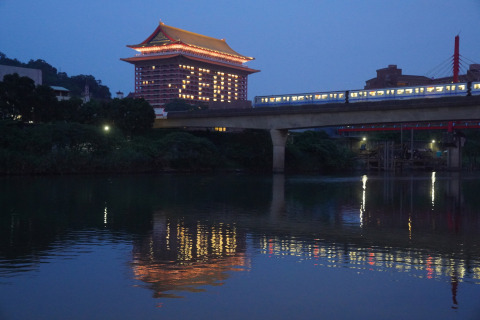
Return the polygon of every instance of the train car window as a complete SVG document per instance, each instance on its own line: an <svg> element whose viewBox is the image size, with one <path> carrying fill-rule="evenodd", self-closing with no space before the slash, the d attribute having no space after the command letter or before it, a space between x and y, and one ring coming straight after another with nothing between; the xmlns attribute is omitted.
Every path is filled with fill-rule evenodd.
<svg viewBox="0 0 480 320"><path fill-rule="evenodd" d="M340 93L339 96L339 98L344 98L344 94L342 93ZM479 87L480 89L480 85L478 85Z"/></svg>
<svg viewBox="0 0 480 320"><path fill-rule="evenodd" d="M427 87L427 92L433 92L434 91L434 87Z"/></svg>
<svg viewBox="0 0 480 320"><path fill-rule="evenodd" d="M458 88L460 90L466 90L466 86L464 85L459 85Z"/></svg>
<svg viewBox="0 0 480 320"><path fill-rule="evenodd" d="M476 89L480 89L480 84L474 84L473 88Z"/></svg>
<svg viewBox="0 0 480 320"><path fill-rule="evenodd" d="M370 92L369 93L370 96L375 96L376 94L376 92L374 91L372 91Z"/></svg>
<svg viewBox="0 0 480 320"><path fill-rule="evenodd" d="M297 101L297 97L295 96L293 96L291 97L292 101Z"/></svg>
<svg viewBox="0 0 480 320"><path fill-rule="evenodd" d="M382 90L381 91L377 91L377 95L382 96L383 96L385 92Z"/></svg>
<svg viewBox="0 0 480 320"><path fill-rule="evenodd" d="M354 97L358 97L358 93L357 92L354 92L350 93L350 96L356 98Z"/></svg>
<svg viewBox="0 0 480 320"><path fill-rule="evenodd" d="M387 95L394 94L394 90L387 90L386 93Z"/></svg>
<svg viewBox="0 0 480 320"><path fill-rule="evenodd" d="M404 94L405 90L403 89L398 89L396 93L399 94Z"/></svg>
<svg viewBox="0 0 480 320"><path fill-rule="evenodd" d="M436 92L443 92L444 88L445 87L442 86L434 88L436 89Z"/></svg>
<svg viewBox="0 0 480 320"><path fill-rule="evenodd" d="M406 94L412 94L413 93L413 89L410 88L405 90Z"/></svg>
<svg viewBox="0 0 480 320"><path fill-rule="evenodd" d="M276 102L281 102L281 97L278 97L276 98L275 99Z"/></svg>
<svg viewBox="0 0 480 320"><path fill-rule="evenodd" d="M298 96L298 100L303 101L305 97L303 96Z"/></svg>
<svg viewBox="0 0 480 320"><path fill-rule="evenodd" d="M315 99L317 100L321 99L321 95L315 95Z"/></svg>
<svg viewBox="0 0 480 320"><path fill-rule="evenodd" d="M273 98L272 96L270 99L270 102L274 102L275 100L274 96Z"/></svg>
<svg viewBox="0 0 480 320"><path fill-rule="evenodd" d="M322 97L322 99L327 99L328 97L328 95L327 94L323 94Z"/></svg>
<svg viewBox="0 0 480 320"><path fill-rule="evenodd" d="M285 96L283 98L284 101L289 101L289 98L291 97Z"/></svg>

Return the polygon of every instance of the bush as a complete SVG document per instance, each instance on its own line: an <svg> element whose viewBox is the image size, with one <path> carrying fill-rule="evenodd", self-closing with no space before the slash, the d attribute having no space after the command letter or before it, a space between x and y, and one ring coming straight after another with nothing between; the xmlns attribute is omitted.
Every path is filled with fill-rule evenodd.
<svg viewBox="0 0 480 320"><path fill-rule="evenodd" d="M189 133L183 132L175 132L169 134L158 142L158 149L160 161L166 166L177 169L204 169L217 167L219 163L219 155L216 147L211 141L205 138L197 137Z"/></svg>

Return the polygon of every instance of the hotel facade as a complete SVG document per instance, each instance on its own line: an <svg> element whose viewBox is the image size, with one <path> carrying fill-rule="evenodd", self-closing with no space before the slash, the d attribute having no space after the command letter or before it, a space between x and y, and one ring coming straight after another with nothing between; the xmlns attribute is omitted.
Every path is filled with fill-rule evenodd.
<svg viewBox="0 0 480 320"><path fill-rule="evenodd" d="M260 71L246 67L245 63L254 59L253 58L242 55L233 50L223 39L218 39L194 33L176 28L160 23L156 29L146 40L139 44L126 46L139 52L133 57L120 59L135 65L135 97L141 97L148 101L154 108L158 108L175 99L182 99L192 104L213 104L217 103L237 105L247 101L248 75Z"/></svg>

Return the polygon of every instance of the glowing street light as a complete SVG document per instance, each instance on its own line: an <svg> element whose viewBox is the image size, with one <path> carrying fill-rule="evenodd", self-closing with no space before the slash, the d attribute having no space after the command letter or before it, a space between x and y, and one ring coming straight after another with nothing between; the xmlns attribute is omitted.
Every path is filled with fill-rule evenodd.
<svg viewBox="0 0 480 320"><path fill-rule="evenodd" d="M104 126L104 131L107 132L110 130L110 127L107 125Z"/></svg>

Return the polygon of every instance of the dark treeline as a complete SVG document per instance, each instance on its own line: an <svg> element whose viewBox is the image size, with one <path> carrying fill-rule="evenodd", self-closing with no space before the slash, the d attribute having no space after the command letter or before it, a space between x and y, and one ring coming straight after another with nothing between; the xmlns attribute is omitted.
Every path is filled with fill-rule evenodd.
<svg viewBox="0 0 480 320"><path fill-rule="evenodd" d="M100 80L96 80L94 76L90 75L83 75L69 76L64 72L58 72L57 69L52 66L45 61L40 59L34 60L30 60L27 64L19 61L20 60L8 58L4 53L0 52L0 65L4 65L28 68L38 69L42 70L42 75L43 85L48 86L60 86L70 90L71 96L74 97L81 97L86 85L89 87L91 98L99 100L107 100L111 98L111 94L109 88L106 86L102 85Z"/></svg>
<svg viewBox="0 0 480 320"><path fill-rule="evenodd" d="M128 173L174 171L197 172L219 170L242 170L254 172L270 172L272 165L272 147L269 132L262 130L249 130L231 133L208 131L187 132L178 130L155 129L141 134L128 134L113 125L107 132L103 126L89 124L71 123L25 124L15 121L0 121L0 174L61 174L84 173ZM315 132L296 133L294 139L288 143L286 154L287 171L327 171L352 168L354 160L353 155L327 137Z"/></svg>

